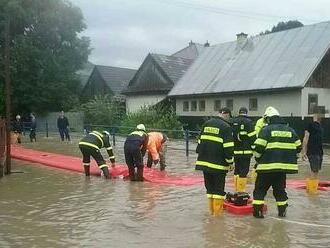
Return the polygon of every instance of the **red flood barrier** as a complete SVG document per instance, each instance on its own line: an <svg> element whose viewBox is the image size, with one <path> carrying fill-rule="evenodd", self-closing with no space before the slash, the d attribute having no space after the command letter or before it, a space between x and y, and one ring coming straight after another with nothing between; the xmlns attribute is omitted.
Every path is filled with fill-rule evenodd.
<svg viewBox="0 0 330 248"><path fill-rule="evenodd" d="M39 151L28 149L18 146L12 146L12 156L13 158L35 163L38 163L43 165L77 172L84 173L84 167L83 169L81 158L70 156ZM150 168L145 167L144 172L144 180L148 182L160 184L165 184L181 186L188 186L200 184L204 183L203 177L199 176L192 175L188 176L179 176L169 175L164 171L159 171L158 169ZM121 177L128 177L128 169L126 165L121 165L117 164L116 167L110 169L112 177L116 178ZM100 171L95 163L92 159L90 171L90 174L94 176L100 176Z"/></svg>

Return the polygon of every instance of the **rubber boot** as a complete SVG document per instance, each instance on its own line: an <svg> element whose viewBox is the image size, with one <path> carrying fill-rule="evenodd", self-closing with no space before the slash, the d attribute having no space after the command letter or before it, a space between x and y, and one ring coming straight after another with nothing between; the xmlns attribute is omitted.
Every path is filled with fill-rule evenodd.
<svg viewBox="0 0 330 248"><path fill-rule="evenodd" d="M239 177L237 179L237 192L246 192L246 190L247 178L243 178Z"/></svg>
<svg viewBox="0 0 330 248"><path fill-rule="evenodd" d="M110 175L108 167L104 167L100 169L102 170L104 176L106 179L110 179Z"/></svg>
<svg viewBox="0 0 330 248"><path fill-rule="evenodd" d="M143 173L144 167L143 166L139 166L137 169L137 181L143 181L144 180L143 177Z"/></svg>
<svg viewBox="0 0 330 248"><path fill-rule="evenodd" d="M286 205L278 206L278 216L281 217L286 217L286 210L288 206L288 204L284 204Z"/></svg>
<svg viewBox="0 0 330 248"><path fill-rule="evenodd" d="M212 198L208 198L208 204L209 212L212 216L214 213L214 201L213 200L215 199Z"/></svg>
<svg viewBox="0 0 330 248"><path fill-rule="evenodd" d="M135 168L133 167L129 167L128 172L129 170L129 175L130 181L136 181L135 174Z"/></svg>
<svg viewBox="0 0 330 248"><path fill-rule="evenodd" d="M84 168L85 176L89 177L90 175L90 166L88 165L84 165Z"/></svg>
<svg viewBox="0 0 330 248"><path fill-rule="evenodd" d="M253 216L256 218L264 218L263 211L263 207L264 205L262 204L260 205L253 205Z"/></svg>
<svg viewBox="0 0 330 248"><path fill-rule="evenodd" d="M222 199L213 199L213 214L214 216L218 216L222 214L223 210L223 206L224 200Z"/></svg>
<svg viewBox="0 0 330 248"><path fill-rule="evenodd" d="M318 190L318 186L319 180L317 179L308 179L310 180L309 183L309 193L312 194L317 194Z"/></svg>
<svg viewBox="0 0 330 248"><path fill-rule="evenodd" d="M234 185L234 191L237 192L237 183L238 175L234 175L233 177Z"/></svg>

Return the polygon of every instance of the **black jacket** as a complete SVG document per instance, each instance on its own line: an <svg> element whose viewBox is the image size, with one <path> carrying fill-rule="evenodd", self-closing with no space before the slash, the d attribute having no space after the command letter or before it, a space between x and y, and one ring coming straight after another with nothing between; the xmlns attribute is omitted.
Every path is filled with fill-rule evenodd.
<svg viewBox="0 0 330 248"><path fill-rule="evenodd" d="M92 132L87 134L85 137L80 140L79 145L80 146L84 146L91 147L98 150L102 148L106 148L108 154L111 161L112 162L114 163L115 161L115 157L113 151L113 149L110 143L110 137L107 135L105 135L97 131L92 131Z"/></svg>
<svg viewBox="0 0 330 248"><path fill-rule="evenodd" d="M281 118L277 117L273 117L268 125L261 130L254 144L255 148L254 154L258 163L256 170L258 174L259 173L279 172L290 173L298 173L297 156L301 149L301 142L295 131L286 124Z"/></svg>
<svg viewBox="0 0 330 248"><path fill-rule="evenodd" d="M247 116L241 115L232 120L233 131L235 147L234 148L234 156L252 156L253 152L251 147L253 144L256 138L256 134L252 120L250 120Z"/></svg>
<svg viewBox="0 0 330 248"><path fill-rule="evenodd" d="M196 163L196 170L200 170L211 173L225 173L229 171L229 166L233 164L233 151L234 147L233 136L232 128L228 122L221 118L213 118L206 122L203 126L196 151L198 153L198 157Z"/></svg>
<svg viewBox="0 0 330 248"><path fill-rule="evenodd" d="M67 117L64 116L63 118L59 117L58 117L57 121L57 125L58 129L65 129L69 126L69 122L67 118Z"/></svg>
<svg viewBox="0 0 330 248"><path fill-rule="evenodd" d="M16 119L13 124L12 131L19 133L22 133L23 131L23 124L21 120L17 121Z"/></svg>

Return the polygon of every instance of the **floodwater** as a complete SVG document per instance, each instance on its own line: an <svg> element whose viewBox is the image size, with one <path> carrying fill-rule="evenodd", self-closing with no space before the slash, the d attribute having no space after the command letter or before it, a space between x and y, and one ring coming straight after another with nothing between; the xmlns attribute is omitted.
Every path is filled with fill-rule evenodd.
<svg viewBox="0 0 330 248"><path fill-rule="evenodd" d="M228 213L216 218L208 214L207 203L204 186L200 185L184 187L160 185L144 182L130 182L117 179L108 181L95 177L87 179L81 174L18 161L13 161L13 171L22 173L15 173L0 180L0 247L158 247L295 247L330 247L330 192L321 192L316 196L309 196L302 190L288 189L289 203L287 218L283 219L278 218L274 199L270 190L266 199L269 209L264 220L256 219L251 216L238 216ZM169 149L180 146L174 142L169 144L168 155L168 173L187 174L195 173L193 163L195 158L193 154L187 159L183 151ZM57 140L47 139L35 144L26 144L27 147L43 148L49 151L64 151L68 154L78 154L75 143L58 145ZM329 156L326 156L322 177L329 179L330 171ZM122 161L119 143L116 148L118 160ZM303 177L307 170L305 165L300 165L302 172L299 177ZM249 185L250 192L254 186Z"/></svg>

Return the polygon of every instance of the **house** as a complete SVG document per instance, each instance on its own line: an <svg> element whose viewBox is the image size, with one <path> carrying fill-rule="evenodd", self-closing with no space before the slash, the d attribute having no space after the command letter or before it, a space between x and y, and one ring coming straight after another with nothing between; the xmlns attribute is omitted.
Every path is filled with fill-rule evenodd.
<svg viewBox="0 0 330 248"><path fill-rule="evenodd" d="M82 66L84 67L80 70L76 72L80 80L80 89L82 90L85 86L86 85L91 74L93 70L94 66L94 64L88 61Z"/></svg>
<svg viewBox="0 0 330 248"><path fill-rule="evenodd" d="M90 99L97 95L103 95L101 96L107 95L114 96L118 98L122 98L121 91L127 86L129 82L136 72L136 70L132 69L116 67L99 65L95 65L93 70L86 84L81 93L83 99L86 100Z"/></svg>
<svg viewBox="0 0 330 248"><path fill-rule="evenodd" d="M241 33L237 35L237 40L208 47L194 62L169 93L169 97L176 100L176 113L182 117L214 116L220 108L225 106L230 108L236 114L241 106L248 107L250 116L262 116L266 107L275 106L283 116L305 117L311 115L314 106L320 106L328 112L330 108L330 21L274 33L247 38L247 34Z"/></svg>
<svg viewBox="0 0 330 248"><path fill-rule="evenodd" d="M188 46L170 56L159 54L148 54L144 61L130 82L127 88L122 92L126 97L126 112L135 112L141 109L141 107L146 106L154 105L166 98L168 93L187 70L194 60L203 50L204 46L196 43L190 42Z"/></svg>

